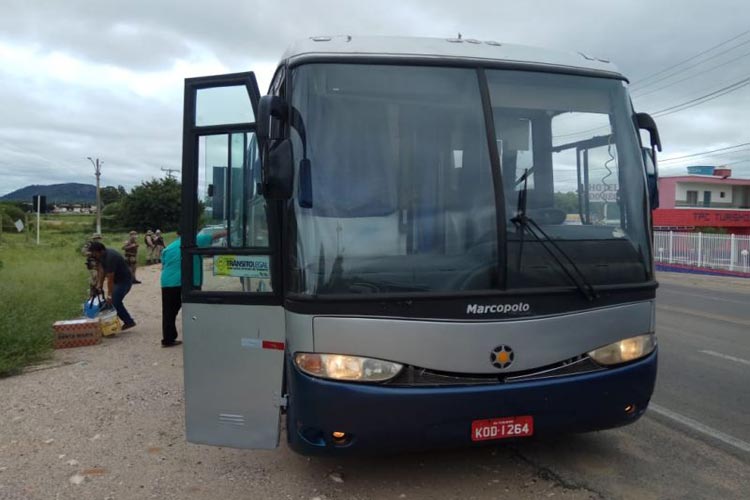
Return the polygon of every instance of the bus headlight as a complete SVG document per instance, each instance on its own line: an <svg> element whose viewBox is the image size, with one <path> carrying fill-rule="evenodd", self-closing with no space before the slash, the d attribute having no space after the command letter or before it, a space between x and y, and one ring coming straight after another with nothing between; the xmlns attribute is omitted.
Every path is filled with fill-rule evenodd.
<svg viewBox="0 0 750 500"><path fill-rule="evenodd" d="M656 339L654 334L645 334L616 342L591 351L587 353L596 363L603 365L613 365L632 361L643 357L651 353L656 348Z"/></svg>
<svg viewBox="0 0 750 500"><path fill-rule="evenodd" d="M296 353L295 358L295 364L304 372L313 376L336 380L362 382L380 382L388 380L396 376L404 368L402 364L371 358L347 355L308 353Z"/></svg>

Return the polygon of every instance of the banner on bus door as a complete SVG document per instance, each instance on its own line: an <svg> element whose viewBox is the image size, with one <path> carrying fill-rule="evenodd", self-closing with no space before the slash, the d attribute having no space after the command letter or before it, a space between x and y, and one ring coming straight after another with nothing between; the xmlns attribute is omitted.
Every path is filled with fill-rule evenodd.
<svg viewBox="0 0 750 500"><path fill-rule="evenodd" d="M225 276L251 278L270 278L270 258L266 255L215 255L213 258L213 274L216 276Z"/></svg>

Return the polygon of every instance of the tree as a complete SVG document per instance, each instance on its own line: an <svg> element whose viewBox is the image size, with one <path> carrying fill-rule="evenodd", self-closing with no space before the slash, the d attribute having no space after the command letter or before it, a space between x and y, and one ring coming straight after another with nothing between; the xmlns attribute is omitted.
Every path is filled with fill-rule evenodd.
<svg viewBox="0 0 750 500"><path fill-rule="evenodd" d="M147 181L136 187L127 195L121 199L117 216L118 221L122 227L144 231L148 229L168 231L177 229L179 225L181 209L181 184L175 179L165 179Z"/></svg>
<svg viewBox="0 0 750 500"><path fill-rule="evenodd" d="M564 211L568 214L575 214L579 212L579 207L578 194L574 192L568 192L564 193L560 192L556 192L554 195L554 206L559 209Z"/></svg>
<svg viewBox="0 0 750 500"><path fill-rule="evenodd" d="M113 186L106 186L100 190L101 200L103 206L106 206L112 203L118 202L122 198L123 194L119 189Z"/></svg>

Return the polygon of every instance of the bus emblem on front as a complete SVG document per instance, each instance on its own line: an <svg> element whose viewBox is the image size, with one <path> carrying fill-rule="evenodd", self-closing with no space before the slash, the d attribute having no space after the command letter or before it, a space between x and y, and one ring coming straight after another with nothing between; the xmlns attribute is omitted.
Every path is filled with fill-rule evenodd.
<svg viewBox="0 0 750 500"><path fill-rule="evenodd" d="M514 354L513 349L506 345L501 345L494 348L490 356L491 361L493 366L497 368L504 369L510 366L514 359Z"/></svg>

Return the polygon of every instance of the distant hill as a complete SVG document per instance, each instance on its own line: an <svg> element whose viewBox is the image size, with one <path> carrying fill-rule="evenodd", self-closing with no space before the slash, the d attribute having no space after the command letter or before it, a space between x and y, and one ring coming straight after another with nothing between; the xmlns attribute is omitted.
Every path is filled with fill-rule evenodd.
<svg viewBox="0 0 750 500"><path fill-rule="evenodd" d="M37 194L45 196L48 204L61 203L95 203L96 197L96 187L93 185L77 183L63 183L65 184L43 185L32 185L22 188L0 197L0 201L18 201L31 202L32 196Z"/></svg>

